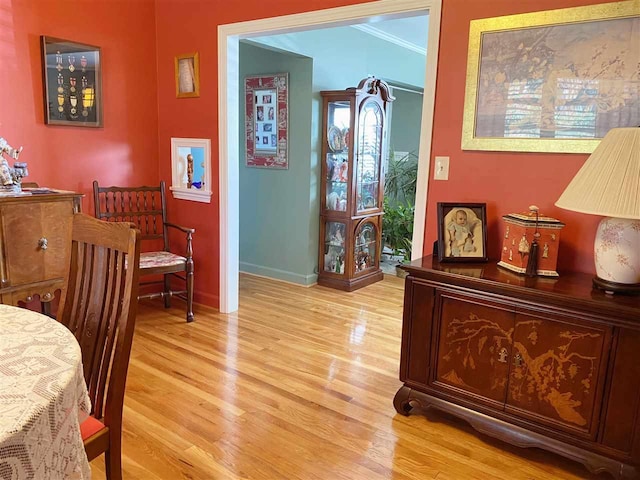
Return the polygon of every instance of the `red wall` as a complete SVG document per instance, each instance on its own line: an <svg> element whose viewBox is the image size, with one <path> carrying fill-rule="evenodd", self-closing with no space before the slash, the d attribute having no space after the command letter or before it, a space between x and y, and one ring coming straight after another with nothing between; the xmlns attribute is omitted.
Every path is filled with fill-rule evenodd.
<svg viewBox="0 0 640 480"><path fill-rule="evenodd" d="M436 237L436 205L438 201L486 202L488 207L490 254L494 259L498 257L502 232L501 215L526 210L530 204L537 204L545 214L554 216L567 223L562 235L559 268L591 271L593 267L592 245L598 218L558 210L553 204L587 156L576 155L478 152L464 152L460 150L469 23L472 19L598 3L602 0L527 0L516 2L509 0L444 0L438 71L434 138L432 154L451 156L450 179L447 183L430 181L424 254L431 253L431 245ZM158 0L156 4L159 117L158 142L161 177L170 182L170 137L212 138L212 185L217 191L219 167L217 133L217 25L302 12L364 2L356 0L322 0L265 2L261 0L227 1L217 0L181 2L174 0ZM175 221L196 228L194 246L197 275L196 301L217 306L219 286L219 201L215 194L210 205L170 199L170 215ZM201 80L201 94L199 98L175 99L174 59L176 55L194 51L200 52Z"/></svg>
<svg viewBox="0 0 640 480"><path fill-rule="evenodd" d="M357 3L361 0L322 0L265 2L261 0L230 1L126 0L76 1L0 0L0 134L13 145L25 145L21 159L28 162L31 174L28 181L89 194L93 178L105 184L154 184L160 177L170 182L170 137L199 137L212 139L212 186L218 185L217 98L217 25ZM598 218L562 211L552 205L585 159L587 155L475 152L461 151L460 147L469 20L473 19L597 3L602 0L531 0L516 2L509 0L444 0L442 21L432 156L446 155L451 157L449 182L430 181L424 253L429 253L436 234L436 202L441 201L480 201L488 204L490 256L498 257L502 227L500 218L503 214L525 210L530 203L538 204L544 213L568 223L562 233L559 268L592 271L592 243ZM41 34L102 46L104 128L44 126L39 38ZM198 229L194 239L197 266L196 301L218 305L219 202L215 195L210 205L169 199L170 218ZM190 99L175 99L174 55L199 51L201 63L201 97ZM90 198L84 200L84 211L92 211Z"/></svg>
<svg viewBox="0 0 640 480"><path fill-rule="evenodd" d="M219 305L219 200L216 194L219 180L217 94L217 25L335 7L348 4L364 3L356 0L283 0L275 2L256 0L233 1L217 0L183 2L176 0L158 0L156 4L157 16L157 45L159 112L159 128L158 133L160 168L160 176L169 182L171 178L170 153L170 137L210 138L212 151L212 184L214 193L211 204L169 199L169 216L173 221L196 229L193 241L196 272L195 301L215 306ZM175 94L174 61L175 55L198 51L200 59L200 97L176 99Z"/></svg>
<svg viewBox="0 0 640 480"><path fill-rule="evenodd" d="M509 213L526 211L531 203L539 206L542 213L559 219L567 225L562 231L559 256L559 269L594 272L593 242L599 217L574 213L554 207L554 203L589 155L464 151L460 150L464 101L469 22L475 19L599 3L603 0L532 0L516 2L509 0L444 0L441 30L432 154L432 170L429 179L433 178L433 156L450 156L449 181L429 181L427 220L424 254L431 253L433 243L437 235L437 218L436 203L442 201L487 202L489 257L499 259L503 229L501 216Z"/></svg>
<svg viewBox="0 0 640 480"><path fill-rule="evenodd" d="M13 147L24 145L20 160L27 162L30 174L24 181L35 181L42 185L85 193L84 212L93 213L90 196L92 180L98 179L100 183L125 185L158 182L158 132L155 20L155 6L152 0L131 1L119 0L88 1L0 0L0 133ZM40 34L100 46L102 55L104 127L98 128L44 125Z"/></svg>

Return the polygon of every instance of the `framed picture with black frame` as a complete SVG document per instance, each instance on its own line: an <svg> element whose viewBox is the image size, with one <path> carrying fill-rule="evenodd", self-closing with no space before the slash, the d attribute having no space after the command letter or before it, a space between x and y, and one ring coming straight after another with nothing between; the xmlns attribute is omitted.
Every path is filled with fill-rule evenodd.
<svg viewBox="0 0 640 480"><path fill-rule="evenodd" d="M101 51L99 47L45 36L41 36L44 101L44 123L52 125L58 125L92 127L102 127L102 121Z"/></svg>
<svg viewBox="0 0 640 480"><path fill-rule="evenodd" d="M440 262L484 262L488 261L487 246L487 234L486 203L467 203L461 202L451 203L439 202L437 206L438 218L438 258Z"/></svg>

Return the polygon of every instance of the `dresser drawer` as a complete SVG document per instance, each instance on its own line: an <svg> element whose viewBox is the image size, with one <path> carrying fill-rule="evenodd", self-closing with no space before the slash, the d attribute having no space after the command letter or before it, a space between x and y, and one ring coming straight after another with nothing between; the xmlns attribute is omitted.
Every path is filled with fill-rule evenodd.
<svg viewBox="0 0 640 480"><path fill-rule="evenodd" d="M11 287L40 281L65 277L68 267L68 255L71 239L72 217L74 210L72 198L58 201L16 203L0 206L0 217L2 222L3 266L3 287Z"/></svg>

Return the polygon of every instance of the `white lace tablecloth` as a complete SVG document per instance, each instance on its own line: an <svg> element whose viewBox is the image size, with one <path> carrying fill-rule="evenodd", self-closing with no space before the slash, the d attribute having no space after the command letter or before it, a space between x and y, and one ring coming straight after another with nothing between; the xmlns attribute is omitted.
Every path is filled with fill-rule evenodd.
<svg viewBox="0 0 640 480"><path fill-rule="evenodd" d="M47 479L90 479L91 473L84 448L79 425L89 414L91 407L83 374L80 347L72 334L66 327L52 319L36 312L0 304L0 480Z"/></svg>

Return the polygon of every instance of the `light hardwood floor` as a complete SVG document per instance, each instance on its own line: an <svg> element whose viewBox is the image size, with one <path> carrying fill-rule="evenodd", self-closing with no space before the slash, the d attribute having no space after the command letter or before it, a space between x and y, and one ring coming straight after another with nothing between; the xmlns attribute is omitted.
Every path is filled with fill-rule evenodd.
<svg viewBox="0 0 640 480"><path fill-rule="evenodd" d="M468 425L436 412L406 417L396 414L391 402L400 384L398 376L403 288L402 280L392 277L351 294L322 287L305 288L244 275L240 279L240 311L227 316L205 308L197 309L195 323L185 324L182 304L165 311L157 301L140 304L125 399L123 445L124 479L157 479L370 480L392 479L483 480L493 479L516 480L608 478L590 476L581 465L535 449L519 449L477 434ZM92 462L94 479L104 479L104 462L102 456Z"/></svg>

